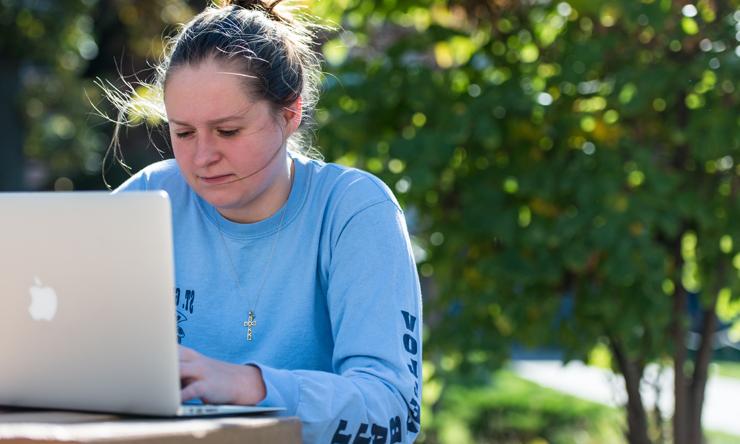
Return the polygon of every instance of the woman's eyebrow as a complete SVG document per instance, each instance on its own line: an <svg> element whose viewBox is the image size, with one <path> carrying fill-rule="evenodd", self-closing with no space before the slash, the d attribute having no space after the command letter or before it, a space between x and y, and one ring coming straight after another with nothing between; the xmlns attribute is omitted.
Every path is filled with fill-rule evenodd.
<svg viewBox="0 0 740 444"><path fill-rule="evenodd" d="M244 114L239 114L235 115L232 115L206 121L207 125L211 126L231 121L236 120L240 120L244 118ZM174 123L179 125L188 126L192 126L186 122L173 119L168 119L170 123Z"/></svg>

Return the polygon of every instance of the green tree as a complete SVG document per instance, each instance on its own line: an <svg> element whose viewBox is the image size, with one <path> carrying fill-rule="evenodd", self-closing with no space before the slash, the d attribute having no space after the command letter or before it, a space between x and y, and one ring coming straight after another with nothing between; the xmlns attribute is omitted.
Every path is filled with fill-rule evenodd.
<svg viewBox="0 0 740 444"><path fill-rule="evenodd" d="M90 8L85 2L72 0L54 2L35 2L5 1L0 4L0 23L4 32L0 41L0 84L3 99L0 110L4 147L0 152L0 189L7 190L24 188L24 157L29 156L38 158L43 150L52 158L51 163L67 164L73 148L63 145L73 137L77 129L70 117L75 112L68 109L70 97L83 94L80 88L67 88L72 84L76 85L76 76L82 68L85 59L93 57L97 52L97 47L90 34L92 23L87 14ZM24 126L24 114L33 122Z"/></svg>
<svg viewBox="0 0 740 444"><path fill-rule="evenodd" d="M162 52L162 30L192 17L194 9L184 0L70 0L48 1L0 0L0 22L2 33L0 40L0 98L0 123L3 135L3 148L0 152L0 190L41 189L104 188L101 166L114 128L100 117L101 112L115 118L115 110L101 98L101 89L93 83L99 78L120 86L120 75L130 81L138 76L147 77L147 59L155 58ZM122 134L128 146L128 157L135 169L157 159L158 154L151 146L150 134L144 128ZM123 170L111 167L110 161L106 166L108 180L115 186L128 176ZM206 1L194 2L199 10ZM161 147L167 142L159 141Z"/></svg>
<svg viewBox="0 0 740 444"><path fill-rule="evenodd" d="M725 322L738 316L738 225L732 223L739 215L740 94L735 83L740 76L740 52L736 35L740 20L737 1L602 0L557 2L390 0L378 4L349 0L317 3L317 14L333 17L342 29L322 47L330 65L322 108L317 113L320 146L330 159L362 167L380 175L418 216L417 240L427 252L419 270L434 286L427 294L428 358L447 353L446 368L466 369L496 366L513 340L533 345L556 342L566 349L567 357L585 359L598 344L609 348L614 366L624 377L627 389L628 440L633 444L664 440L661 418L651 427L638 389L647 363L671 358L676 372L673 441L678 444L702 442L701 413L718 312ZM688 293L701 294L702 317L696 354L687 353Z"/></svg>

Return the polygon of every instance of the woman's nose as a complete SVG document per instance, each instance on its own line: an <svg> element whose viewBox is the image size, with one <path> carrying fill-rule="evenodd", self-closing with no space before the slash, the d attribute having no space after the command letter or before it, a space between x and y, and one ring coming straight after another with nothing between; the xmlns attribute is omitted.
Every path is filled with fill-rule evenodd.
<svg viewBox="0 0 740 444"><path fill-rule="evenodd" d="M211 137L198 135L196 139L195 144L196 144L195 155L193 160L196 166L201 167L205 167L214 163L220 159L220 153L213 142L214 142Z"/></svg>

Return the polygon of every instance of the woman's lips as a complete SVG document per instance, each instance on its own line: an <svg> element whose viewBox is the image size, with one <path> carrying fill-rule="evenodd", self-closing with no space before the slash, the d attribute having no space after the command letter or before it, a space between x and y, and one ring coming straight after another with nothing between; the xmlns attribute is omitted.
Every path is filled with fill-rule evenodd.
<svg viewBox="0 0 740 444"><path fill-rule="evenodd" d="M233 174L224 174L226 175L206 176L198 176L201 181L207 184L212 185L224 184L233 181L236 176Z"/></svg>

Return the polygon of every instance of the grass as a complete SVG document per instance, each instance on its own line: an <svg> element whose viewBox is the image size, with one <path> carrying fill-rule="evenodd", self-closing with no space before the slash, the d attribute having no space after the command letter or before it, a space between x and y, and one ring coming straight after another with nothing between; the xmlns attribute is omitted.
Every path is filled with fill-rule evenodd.
<svg viewBox="0 0 740 444"><path fill-rule="evenodd" d="M730 378L735 378L740 379L740 363L734 362L720 361L722 362L715 362L711 364L712 368L711 374Z"/></svg>
<svg viewBox="0 0 740 444"><path fill-rule="evenodd" d="M435 411L426 402L422 410L422 433L417 442L425 444L471 444L475 443L528 444L626 444L623 434L624 414L622 410L583 400L543 387L519 377L509 370L502 370L495 373L491 383L485 386L452 385L446 389ZM706 431L707 444L740 444L740 437L714 431ZM723 369L721 364L719 370L725 376L740 375L740 364L733 364ZM430 381L429 388L433 390L434 383Z"/></svg>
<svg viewBox="0 0 740 444"><path fill-rule="evenodd" d="M538 385L520 378L510 371L503 370L496 373L491 385L483 387L452 386L448 388L436 412L432 413L430 406L425 406L422 419L424 433L419 442L430 444L453 444L488 443L515 444L521 443L542 444L620 444L624 442L621 429L623 415L619 410L576 398Z"/></svg>
<svg viewBox="0 0 740 444"><path fill-rule="evenodd" d="M707 440L707 444L740 444L740 437L719 432L713 431L705 431L706 436Z"/></svg>

